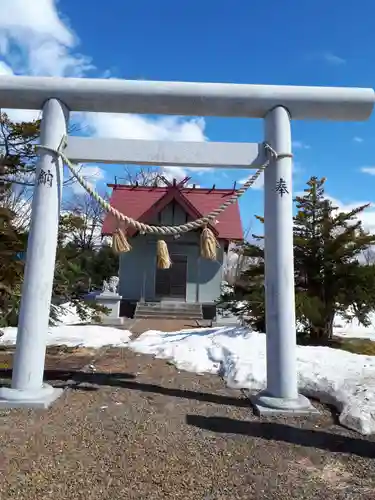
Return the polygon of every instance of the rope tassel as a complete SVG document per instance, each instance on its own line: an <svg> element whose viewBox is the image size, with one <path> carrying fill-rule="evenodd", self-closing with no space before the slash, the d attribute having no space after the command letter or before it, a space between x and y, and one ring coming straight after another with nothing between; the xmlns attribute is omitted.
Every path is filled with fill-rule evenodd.
<svg viewBox="0 0 375 500"><path fill-rule="evenodd" d="M132 247L129 243L125 234L121 229L117 229L114 234L113 237L113 248L114 252L118 254L128 252L130 251Z"/></svg>
<svg viewBox="0 0 375 500"><path fill-rule="evenodd" d="M214 234L209 228L205 227L201 234L201 257L211 260L217 260L217 249L219 246Z"/></svg>
<svg viewBox="0 0 375 500"><path fill-rule="evenodd" d="M163 240L158 240L157 243L157 267L160 269L168 269L171 267L172 263L166 242Z"/></svg>

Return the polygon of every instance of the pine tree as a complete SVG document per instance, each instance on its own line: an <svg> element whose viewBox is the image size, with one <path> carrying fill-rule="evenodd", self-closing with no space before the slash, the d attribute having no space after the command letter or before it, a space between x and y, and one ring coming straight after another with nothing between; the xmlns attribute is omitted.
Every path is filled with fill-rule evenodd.
<svg viewBox="0 0 375 500"><path fill-rule="evenodd" d="M15 122L11 121L6 113L0 112L0 186L13 187L16 185L32 186L36 163L36 155L35 144L39 134L40 126L40 120L36 120L31 122Z"/></svg>
<svg viewBox="0 0 375 500"><path fill-rule="evenodd" d="M234 251L242 256L246 261L245 269L240 274L233 286L225 287L219 302L219 308L230 311L236 315L243 316L249 319L252 327L259 331L265 332L265 309L264 304L265 300L264 279L264 254L262 246L260 242L262 238L254 235L255 243L246 242L244 245L239 245Z"/></svg>
<svg viewBox="0 0 375 500"><path fill-rule="evenodd" d="M77 215L63 214L60 219L59 232L53 290L51 317L53 321L59 313L58 305L68 302L76 307L77 313L84 322L90 315L93 320L98 321L100 312L104 312L105 308L93 302L83 302L85 296L91 287L97 288L101 286L104 279L108 280L110 276L117 275L119 266L118 257L110 246L104 246L97 249L91 248L82 248L79 241L72 237L75 229L82 229L86 222L84 218Z"/></svg>
<svg viewBox="0 0 375 500"><path fill-rule="evenodd" d="M312 178L308 182L303 196L296 197L297 214L294 220L294 243L297 316L313 340L328 339L332 337L335 313L345 314L352 312L360 321L365 322L368 314L375 306L375 267L361 265L359 258L363 252L375 243L375 236L365 231L358 217L369 205L365 204L346 213L340 212L324 194L325 179Z"/></svg>
<svg viewBox="0 0 375 500"><path fill-rule="evenodd" d="M0 206L0 326L6 326L9 324L13 324L17 321L21 292L21 285L23 277L24 266L23 255L26 245L26 235L18 232L13 223L14 215L9 209Z"/></svg>
<svg viewBox="0 0 375 500"><path fill-rule="evenodd" d="M349 318L354 316L364 325L368 324L368 313L375 308L375 265L365 265L361 260L362 254L375 243L375 236L365 231L358 217L369 205L362 205L346 213L339 211L325 195L324 188L325 180L312 177L308 182L304 194L295 198L297 213L294 219L294 251L296 310L297 325L302 325L302 333L307 334L313 342L329 341L333 333L334 316L338 313ZM243 274L235 287L231 298L227 296L225 300L246 300L246 312L249 316L251 325L258 330L265 331L264 279L264 256L260 236L257 244L244 244L242 250L244 255L254 257L253 262ZM262 217L256 217L262 222Z"/></svg>
<svg viewBox="0 0 375 500"><path fill-rule="evenodd" d="M24 269L25 253L28 235L27 230L21 230L19 222L20 216L18 204L13 203L14 197L28 200L35 181L36 154L35 145L39 133L40 121L16 123L11 121L6 114L0 112L0 326L17 326ZM90 284L101 285L103 280L118 273L118 259L110 247L94 249L92 245L83 245L82 240L73 236L82 232L92 238L93 229L89 219L96 215L96 224L100 224L99 217L101 212L92 210L81 215L79 206L75 211L61 217L51 310L52 323L59 313L59 305L64 302L70 302L76 306L78 313L84 321L90 312L95 314L104 310L94 304L84 303L84 296L88 291Z"/></svg>

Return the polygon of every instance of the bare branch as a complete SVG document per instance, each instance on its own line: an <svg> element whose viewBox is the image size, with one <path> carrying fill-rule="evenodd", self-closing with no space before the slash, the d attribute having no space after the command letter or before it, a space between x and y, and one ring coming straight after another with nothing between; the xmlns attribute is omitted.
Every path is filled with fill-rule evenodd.
<svg viewBox="0 0 375 500"><path fill-rule="evenodd" d="M122 184L129 185L133 185L137 184L141 186L164 185L160 178L161 172L159 168L150 166L151 167L125 167L123 171L123 176L118 179Z"/></svg>
<svg viewBox="0 0 375 500"><path fill-rule="evenodd" d="M63 214L72 216L76 219L76 223L72 229L70 236L71 240L80 248L85 249L94 249L101 245L102 239L101 234L101 230L104 219L105 212L101 206L86 192L85 193L75 195L65 202L63 206ZM108 197L107 193L100 194L105 199L109 198Z"/></svg>
<svg viewBox="0 0 375 500"><path fill-rule="evenodd" d="M29 227L31 214L31 197L30 190L25 186L13 185L9 189L2 190L0 201L0 207L8 209L15 214L13 221L14 227L22 231L27 231Z"/></svg>

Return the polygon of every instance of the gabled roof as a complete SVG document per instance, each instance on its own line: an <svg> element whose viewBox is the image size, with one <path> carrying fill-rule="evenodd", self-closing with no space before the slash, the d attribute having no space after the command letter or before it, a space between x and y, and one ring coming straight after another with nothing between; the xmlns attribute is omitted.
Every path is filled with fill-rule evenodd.
<svg viewBox="0 0 375 500"><path fill-rule="evenodd" d="M210 189L168 186L162 187L110 185L113 189L110 204L120 212L139 221L147 223L171 201L175 199L190 216L194 220L207 214L217 208L234 194L233 189ZM242 240L244 236L241 222L238 201L227 207L221 215L217 217L217 223L211 226L219 239L232 240ZM117 227L117 222L112 215L106 215L102 230L102 235L112 235Z"/></svg>

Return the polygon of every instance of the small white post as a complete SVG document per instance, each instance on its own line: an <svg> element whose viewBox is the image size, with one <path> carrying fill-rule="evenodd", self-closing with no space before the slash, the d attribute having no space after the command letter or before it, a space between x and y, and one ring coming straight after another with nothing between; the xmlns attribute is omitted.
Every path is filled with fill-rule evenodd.
<svg viewBox="0 0 375 500"><path fill-rule="evenodd" d="M265 118L265 140L280 157L272 159L264 174L264 215L265 237L265 283L266 305L267 377L267 390L253 398L259 413L291 412L306 413L314 410L308 399L298 394L296 356L295 301L293 240L293 211L291 133L289 112L283 106L278 106L268 112Z"/></svg>
<svg viewBox="0 0 375 500"><path fill-rule="evenodd" d="M32 204L31 226L28 240L26 262L18 329L11 388L0 388L0 407L46 407L57 398L61 391L43 383L43 377L45 361L46 343L48 332L51 299L55 265L59 221L63 179L63 165L61 159L46 151L41 151L36 170L35 185ZM69 114L64 104L55 99L50 99L44 104L41 127L40 144L57 149L63 137L66 133Z"/></svg>

